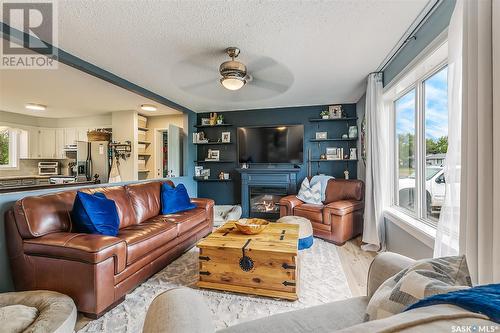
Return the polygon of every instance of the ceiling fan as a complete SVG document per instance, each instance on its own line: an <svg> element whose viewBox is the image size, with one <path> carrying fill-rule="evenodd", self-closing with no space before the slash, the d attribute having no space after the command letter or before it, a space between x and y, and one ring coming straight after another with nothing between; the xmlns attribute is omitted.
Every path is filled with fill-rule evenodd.
<svg viewBox="0 0 500 333"><path fill-rule="evenodd" d="M247 69L245 65L241 62L234 60L239 56L240 50L236 47L229 47L225 50L226 54L233 60L226 61L221 64L219 68L219 72L221 75L220 82L225 89L232 90L238 90L244 86L251 78L247 73Z"/></svg>
<svg viewBox="0 0 500 333"><path fill-rule="evenodd" d="M232 91L236 91L246 86L244 95L238 94L239 99L245 96L251 99L259 99L268 97L283 93L288 90L293 81L293 76L286 67L280 64L270 57L256 57L250 54L251 62L247 65L235 59L240 55L240 49L236 47L228 47L223 51L230 59L219 65L218 71L213 62L212 58L213 54L199 54L181 62L179 66L176 66L174 73L184 80L192 81L185 85L181 85L182 89L201 95L213 96L221 89L213 83L218 82L226 89ZM195 80L202 76L207 75L204 73L212 73L210 78L201 81ZM192 70L193 66L198 69L202 70L202 72ZM213 74L218 73L218 78ZM195 72L196 79L193 78Z"/></svg>

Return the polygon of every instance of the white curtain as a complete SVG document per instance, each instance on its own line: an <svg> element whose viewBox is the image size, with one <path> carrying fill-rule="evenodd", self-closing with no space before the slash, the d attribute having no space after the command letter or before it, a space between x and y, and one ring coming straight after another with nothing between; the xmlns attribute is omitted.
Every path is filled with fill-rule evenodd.
<svg viewBox="0 0 500 333"><path fill-rule="evenodd" d="M500 281L500 112L500 54L499 50L500 44L500 5L498 0L463 0L463 84L462 133L460 225L460 252L466 255L473 282L482 284Z"/></svg>
<svg viewBox="0 0 500 333"><path fill-rule="evenodd" d="M434 257L450 256L459 254L460 197L461 165L461 137L462 115L462 50L463 28L463 0L458 0L453 13L448 30L448 147L444 167L446 192L445 193L445 200L441 210L436 236L434 250Z"/></svg>
<svg viewBox="0 0 500 333"><path fill-rule="evenodd" d="M389 192L389 180L387 176L389 165L387 157L389 118L383 107L382 80L382 73L369 74L366 95L366 182L363 240L362 250L371 251L385 250L385 232L383 210L386 205L386 197Z"/></svg>

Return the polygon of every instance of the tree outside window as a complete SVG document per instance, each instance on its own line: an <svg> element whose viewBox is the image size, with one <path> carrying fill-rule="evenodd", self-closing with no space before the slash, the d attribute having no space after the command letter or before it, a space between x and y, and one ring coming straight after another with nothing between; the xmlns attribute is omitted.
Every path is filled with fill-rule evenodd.
<svg viewBox="0 0 500 333"><path fill-rule="evenodd" d="M0 165L3 166L9 166L10 164L10 133L9 129L5 128L1 129L0 130Z"/></svg>

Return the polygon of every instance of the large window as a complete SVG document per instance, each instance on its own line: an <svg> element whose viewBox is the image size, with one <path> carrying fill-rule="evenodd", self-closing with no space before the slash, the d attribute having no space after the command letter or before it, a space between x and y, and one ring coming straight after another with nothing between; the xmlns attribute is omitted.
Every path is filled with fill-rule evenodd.
<svg viewBox="0 0 500 333"><path fill-rule="evenodd" d="M395 132L395 197L394 204L411 216L435 226L438 220L445 193L445 180L443 168L448 144L447 73L447 66L440 65L413 81L411 86L393 101Z"/></svg>
<svg viewBox="0 0 500 333"><path fill-rule="evenodd" d="M397 181L398 205L401 207L415 214L415 146L416 126L415 122L416 108L416 91L413 89L395 101L396 125L397 162Z"/></svg>

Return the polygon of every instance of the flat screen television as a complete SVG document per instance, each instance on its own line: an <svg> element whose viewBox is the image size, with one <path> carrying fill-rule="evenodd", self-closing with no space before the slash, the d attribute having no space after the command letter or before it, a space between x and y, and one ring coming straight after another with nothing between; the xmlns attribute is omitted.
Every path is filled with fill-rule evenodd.
<svg viewBox="0 0 500 333"><path fill-rule="evenodd" d="M288 125L290 126L242 127L238 128L238 137L237 135L239 163L264 163L268 164L277 163L287 163L298 164L303 162L303 151L304 129L304 125Z"/></svg>

